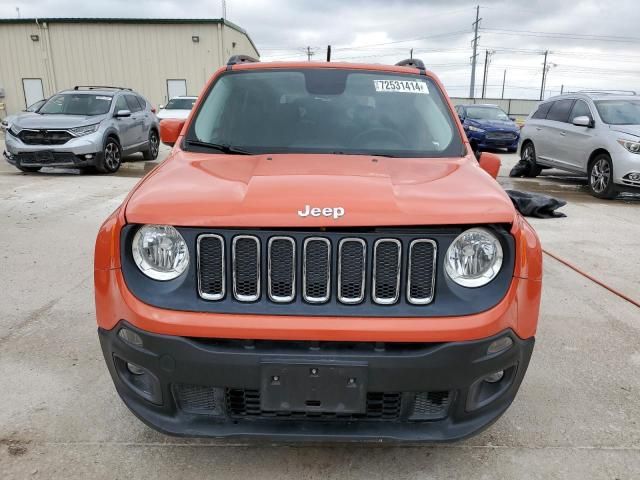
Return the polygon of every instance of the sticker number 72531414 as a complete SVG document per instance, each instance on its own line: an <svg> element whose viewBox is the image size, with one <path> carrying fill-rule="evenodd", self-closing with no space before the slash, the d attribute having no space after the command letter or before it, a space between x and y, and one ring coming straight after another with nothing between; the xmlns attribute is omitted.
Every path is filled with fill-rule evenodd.
<svg viewBox="0 0 640 480"><path fill-rule="evenodd" d="M373 80L376 92L395 92L404 93L425 94L429 94L429 90L426 82L415 80Z"/></svg>

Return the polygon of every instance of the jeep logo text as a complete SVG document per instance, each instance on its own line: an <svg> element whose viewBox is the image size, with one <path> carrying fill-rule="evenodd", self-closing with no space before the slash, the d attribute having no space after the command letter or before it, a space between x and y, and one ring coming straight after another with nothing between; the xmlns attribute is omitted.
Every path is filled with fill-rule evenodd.
<svg viewBox="0 0 640 480"><path fill-rule="evenodd" d="M303 209L298 211L298 215L301 217L306 217L310 216L315 217L325 216L326 217L332 217L335 219L339 219L340 217L344 216L345 212L344 208L340 207L331 208L327 208L311 207L310 205L306 205Z"/></svg>

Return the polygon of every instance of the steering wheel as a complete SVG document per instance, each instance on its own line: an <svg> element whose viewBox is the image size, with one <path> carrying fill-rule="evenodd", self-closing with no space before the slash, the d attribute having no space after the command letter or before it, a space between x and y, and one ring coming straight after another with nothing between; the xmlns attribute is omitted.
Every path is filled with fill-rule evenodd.
<svg viewBox="0 0 640 480"><path fill-rule="evenodd" d="M352 144L356 145L360 142L364 142L365 146L370 146L367 138L373 140L373 146L379 146L384 144L385 139L400 146L406 145L407 141L405 137L397 131L389 128L380 127L376 127L357 134L352 140Z"/></svg>

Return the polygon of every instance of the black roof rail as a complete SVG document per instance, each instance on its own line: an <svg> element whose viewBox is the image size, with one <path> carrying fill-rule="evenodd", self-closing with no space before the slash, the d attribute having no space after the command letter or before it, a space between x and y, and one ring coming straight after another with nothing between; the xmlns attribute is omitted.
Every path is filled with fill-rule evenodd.
<svg viewBox="0 0 640 480"><path fill-rule="evenodd" d="M409 58L401 61L395 64L397 66L404 66L417 68L421 70L426 70L424 63L422 60L413 58Z"/></svg>
<svg viewBox="0 0 640 480"><path fill-rule="evenodd" d="M571 93L595 93L599 94L628 95L637 95L636 91L630 90L599 90L596 89L592 90L579 90Z"/></svg>
<svg viewBox="0 0 640 480"><path fill-rule="evenodd" d="M74 86L73 90L79 90L84 89L88 90L105 89L122 90L133 91L131 90L133 89L124 87L108 86L94 86L80 85L76 85L78 86Z"/></svg>
<svg viewBox="0 0 640 480"><path fill-rule="evenodd" d="M234 55L229 58L229 59L226 66L230 66L238 64L247 63L254 63L259 62L259 60L249 56L245 55Z"/></svg>

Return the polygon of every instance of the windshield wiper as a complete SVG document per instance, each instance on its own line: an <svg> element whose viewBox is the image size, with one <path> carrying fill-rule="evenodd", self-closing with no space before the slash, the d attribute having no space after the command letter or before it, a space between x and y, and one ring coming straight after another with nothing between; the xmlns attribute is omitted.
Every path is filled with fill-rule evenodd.
<svg viewBox="0 0 640 480"><path fill-rule="evenodd" d="M214 149L226 154L250 155L254 155L255 153L235 147L231 145L206 142L201 141L197 140L187 140L187 145L207 148Z"/></svg>

